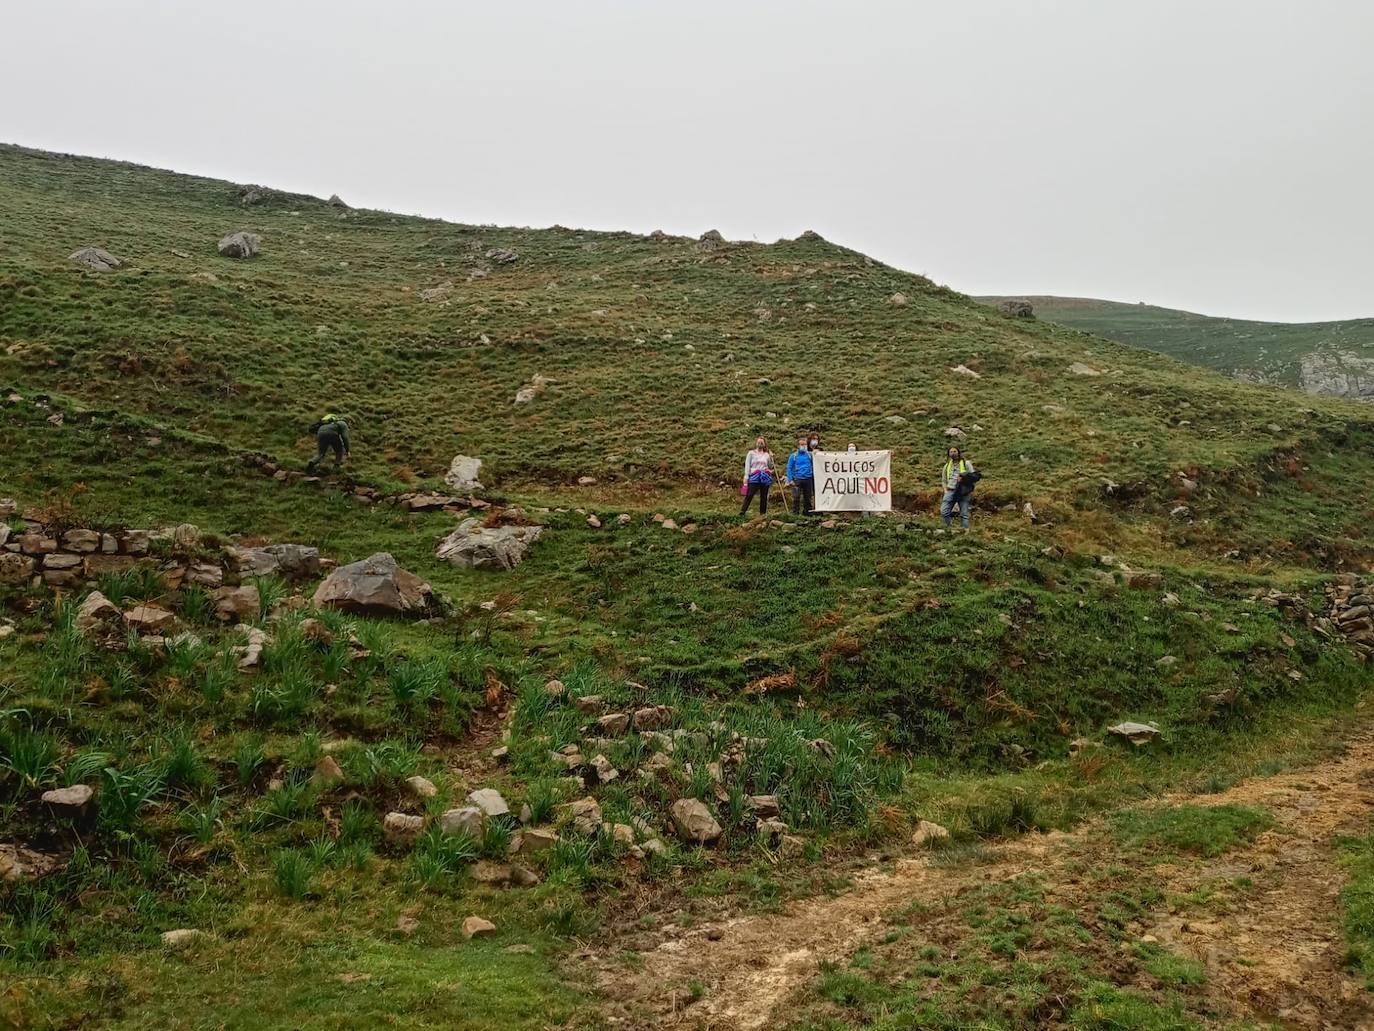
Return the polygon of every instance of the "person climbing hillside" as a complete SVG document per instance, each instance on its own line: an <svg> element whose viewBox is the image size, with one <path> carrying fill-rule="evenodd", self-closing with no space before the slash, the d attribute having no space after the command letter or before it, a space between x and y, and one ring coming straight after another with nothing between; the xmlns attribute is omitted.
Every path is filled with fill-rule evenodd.
<svg viewBox="0 0 1374 1031"><path fill-rule="evenodd" d="M797 488L791 508L794 514L813 514L815 487L813 458L808 446L808 438L803 435L797 439L797 449L789 456L784 480Z"/></svg>
<svg viewBox="0 0 1374 1031"><path fill-rule="evenodd" d="M762 436L757 438L755 447L746 454L744 465L744 474L741 488L744 498L740 512L741 517L746 514L755 495L759 497L759 511L761 515L767 514L769 491L775 477L775 470L773 457L767 446L766 439Z"/></svg>
<svg viewBox="0 0 1374 1031"><path fill-rule="evenodd" d="M309 427L310 431L316 437L317 451L315 457L307 463L307 469L313 473L330 450L334 453L334 468L340 467L344 458L351 452L348 435L348 425L346 421L333 413L327 413Z"/></svg>
<svg viewBox="0 0 1374 1031"><path fill-rule="evenodd" d="M970 525L970 497L974 486L981 476L972 463L964 457L959 447L950 447L947 452L947 459L942 469L942 480L943 494L940 512L944 525L949 527L956 505L959 511L962 528L968 529Z"/></svg>

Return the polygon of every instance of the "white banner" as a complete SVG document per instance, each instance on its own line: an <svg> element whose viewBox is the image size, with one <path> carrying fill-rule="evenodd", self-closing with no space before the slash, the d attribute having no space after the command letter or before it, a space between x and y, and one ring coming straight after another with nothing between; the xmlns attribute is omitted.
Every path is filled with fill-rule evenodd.
<svg viewBox="0 0 1374 1031"><path fill-rule="evenodd" d="M890 511L892 495L890 471L890 451L820 452L813 453L815 484L815 510L820 511Z"/></svg>

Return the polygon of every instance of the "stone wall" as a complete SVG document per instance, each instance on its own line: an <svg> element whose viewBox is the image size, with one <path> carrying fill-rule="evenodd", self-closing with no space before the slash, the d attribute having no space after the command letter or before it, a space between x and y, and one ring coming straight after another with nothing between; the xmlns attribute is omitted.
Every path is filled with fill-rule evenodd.
<svg viewBox="0 0 1374 1031"><path fill-rule="evenodd" d="M1355 573L1338 574L1334 582L1327 589L1332 621L1351 647L1367 662L1374 656L1374 576L1362 576Z"/></svg>

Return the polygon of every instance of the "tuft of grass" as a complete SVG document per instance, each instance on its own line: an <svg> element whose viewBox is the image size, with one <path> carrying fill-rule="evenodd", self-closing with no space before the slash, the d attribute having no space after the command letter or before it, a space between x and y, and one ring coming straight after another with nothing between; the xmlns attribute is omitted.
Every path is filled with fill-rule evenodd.
<svg viewBox="0 0 1374 1031"><path fill-rule="evenodd" d="M284 897L294 899L303 899L309 894L311 883L317 871L317 865L313 857L306 852L296 849L285 849L277 852L272 858L272 877L275 888Z"/></svg>
<svg viewBox="0 0 1374 1031"><path fill-rule="evenodd" d="M1138 942L1134 946L1134 951L1148 973L1170 988L1202 985L1206 980L1206 973L1203 964L1190 957L1182 956L1156 943Z"/></svg>

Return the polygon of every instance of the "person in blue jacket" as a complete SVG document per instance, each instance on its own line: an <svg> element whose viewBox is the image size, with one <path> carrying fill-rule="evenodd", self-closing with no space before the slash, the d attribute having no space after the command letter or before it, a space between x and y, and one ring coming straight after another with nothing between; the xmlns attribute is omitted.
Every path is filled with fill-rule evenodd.
<svg viewBox="0 0 1374 1031"><path fill-rule="evenodd" d="M795 487L792 510L794 514L813 514L815 493L814 467L812 454L808 447L808 438L804 435L798 438L796 450L789 456L786 468L786 481Z"/></svg>

